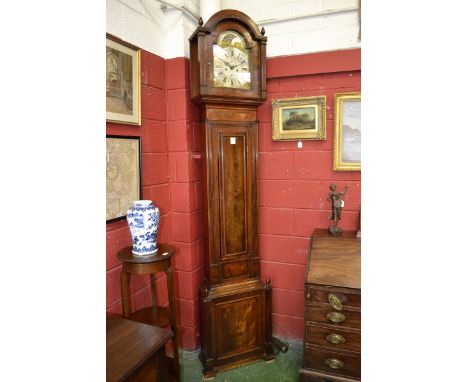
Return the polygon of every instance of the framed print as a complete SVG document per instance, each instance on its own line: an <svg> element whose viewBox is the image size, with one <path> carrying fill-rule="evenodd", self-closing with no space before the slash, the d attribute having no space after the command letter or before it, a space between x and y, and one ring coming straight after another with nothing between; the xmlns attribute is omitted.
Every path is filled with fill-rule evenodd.
<svg viewBox="0 0 468 382"><path fill-rule="evenodd" d="M106 117L107 121L127 124L140 125L141 121L140 80L140 50L132 45L128 44L113 36L107 34L106 43Z"/></svg>
<svg viewBox="0 0 468 382"><path fill-rule="evenodd" d="M272 138L274 141L281 140L326 140L326 96L317 96L315 97L308 97L272 100L272 119L273 123L272 130Z"/></svg>
<svg viewBox="0 0 468 382"><path fill-rule="evenodd" d="M361 92L354 92L352 93L340 93L335 95L335 126L334 149L334 160L333 169L343 171L361 171Z"/></svg>
<svg viewBox="0 0 468 382"><path fill-rule="evenodd" d="M125 218L128 210L133 204L135 200L141 200L142 193L141 178L141 160L140 137L130 137L107 135L106 138L106 223L108 223Z"/></svg>

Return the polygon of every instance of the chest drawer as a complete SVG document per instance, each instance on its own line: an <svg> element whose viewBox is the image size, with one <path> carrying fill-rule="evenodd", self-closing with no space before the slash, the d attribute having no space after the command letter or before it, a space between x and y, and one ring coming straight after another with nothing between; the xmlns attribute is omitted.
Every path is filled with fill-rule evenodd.
<svg viewBox="0 0 468 382"><path fill-rule="evenodd" d="M332 349L341 350L346 350L360 353L361 348L360 341L360 332L347 331L340 328L325 328L320 326L308 324L306 327L306 344L318 345Z"/></svg>
<svg viewBox="0 0 468 382"><path fill-rule="evenodd" d="M336 375L340 375L358 378L360 378L360 356L356 356L343 353L317 349L310 347L306 347L304 350L304 357L303 364L305 368L323 371Z"/></svg>
<svg viewBox="0 0 468 382"><path fill-rule="evenodd" d="M305 292L306 299L306 303L316 303L314 302L329 304L332 306L337 303L342 305L344 307L348 306L350 307L361 308L361 298L360 291L350 289L331 287L318 286L310 285L306 285Z"/></svg>
<svg viewBox="0 0 468 382"><path fill-rule="evenodd" d="M360 311L355 311L344 309L340 311L337 311L331 307L315 306L306 306L305 311L305 319L307 324L309 321L326 324L335 325L338 327L346 327L360 329L361 325L361 316Z"/></svg>

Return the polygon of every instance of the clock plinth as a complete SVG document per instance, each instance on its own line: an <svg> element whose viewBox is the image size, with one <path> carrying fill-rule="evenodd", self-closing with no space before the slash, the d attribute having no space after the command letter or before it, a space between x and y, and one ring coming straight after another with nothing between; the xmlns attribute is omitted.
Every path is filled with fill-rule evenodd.
<svg viewBox="0 0 468 382"><path fill-rule="evenodd" d="M261 282L258 243L258 191L257 180L258 138L257 106L266 99L265 62L266 39L249 17L239 11L223 10L212 16L205 25L199 26L190 39L191 59L191 100L201 104L202 123L204 212L205 220L205 283L200 287L201 315L201 359L205 377L213 376L217 371L231 368L263 358L268 360L274 358L271 337L271 284Z"/></svg>
<svg viewBox="0 0 468 382"><path fill-rule="evenodd" d="M203 372L206 377L213 376L219 371L234 368L261 359L268 361L275 358L271 337L271 290L269 284L262 283L258 278L229 285L219 285L209 288L205 285L200 286L201 306L201 315L202 349L200 357L203 367Z"/></svg>

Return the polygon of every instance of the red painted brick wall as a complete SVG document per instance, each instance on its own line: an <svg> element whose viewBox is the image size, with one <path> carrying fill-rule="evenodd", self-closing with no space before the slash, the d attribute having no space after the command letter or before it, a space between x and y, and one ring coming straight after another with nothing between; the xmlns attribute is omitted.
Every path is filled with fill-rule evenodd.
<svg viewBox="0 0 468 382"><path fill-rule="evenodd" d="M161 221L158 240L162 242L170 242L170 215L171 211L167 143L165 65L165 60L157 56L142 50L141 57L141 109L142 121L141 126L136 126L112 123L107 123L106 130L107 134L141 137L142 162L142 180L143 198L152 200L160 208L161 216ZM117 252L122 248L132 244L126 220L106 224L106 311L117 315L122 313L120 274L122 270L121 264L117 257ZM130 292L132 309L135 310L151 304L149 281L149 277L136 275L131 278Z"/></svg>
<svg viewBox="0 0 468 382"><path fill-rule="evenodd" d="M185 57L166 60L168 146L170 189L172 202L171 221L171 242L177 250L174 264L176 270L174 274L176 285L176 293L178 316L178 329L183 349L194 350L200 346L199 306L198 287L202 283L203 272L203 251L201 173L199 121L199 114L195 105L190 101L189 90L189 62Z"/></svg>
<svg viewBox="0 0 468 382"><path fill-rule="evenodd" d="M258 108L259 130L260 237L260 251L262 280L270 276L273 289L273 333L281 337L303 338L304 324L304 310L303 297L305 268L309 236L315 228L327 228L330 205L326 200L330 183L335 183L340 191L347 184L350 192L344 197L345 203L340 226L345 229L358 229L358 209L360 205L360 172L333 171L334 109L334 93L360 90L360 49L354 50L274 58L267 60L267 89L268 99ZM323 141L303 141L303 149L297 149L297 142L272 141L272 114L271 101L275 99L324 95L327 99L327 139Z"/></svg>
<svg viewBox="0 0 468 382"><path fill-rule="evenodd" d="M184 349L193 350L199 347L199 319L198 286L202 280L203 245L202 240L201 221L202 217L200 145L200 138L196 127L198 123L198 111L188 98L189 83L188 60L184 58L166 60L142 50L141 63L142 97L142 123L140 127L107 123L107 134L140 136L142 147L142 169L143 199L152 199L161 212L161 220L157 242L168 242L176 248L176 254L173 259L178 329L180 338L180 344ZM117 257L117 251L131 243L126 220L107 224L107 260L106 264L107 312L115 314L122 314L120 274L123 269ZM148 276L132 275L130 288L132 311L152 304ZM166 278L163 273L157 275L158 303L164 305L168 304Z"/></svg>

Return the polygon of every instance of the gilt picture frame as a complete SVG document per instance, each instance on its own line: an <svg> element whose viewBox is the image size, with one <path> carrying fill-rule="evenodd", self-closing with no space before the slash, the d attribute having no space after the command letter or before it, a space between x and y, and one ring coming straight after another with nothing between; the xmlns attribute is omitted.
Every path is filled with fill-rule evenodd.
<svg viewBox="0 0 468 382"><path fill-rule="evenodd" d="M290 140L326 140L326 96L315 96L313 97L307 97L280 99L272 100L272 137L273 141Z"/></svg>
<svg viewBox="0 0 468 382"><path fill-rule="evenodd" d="M334 136L334 145L333 168L336 171L361 171L361 92L351 92L349 93L339 93L335 95L334 106L334 119L335 123Z"/></svg>
<svg viewBox="0 0 468 382"><path fill-rule="evenodd" d="M134 201L142 199L141 151L140 137L130 136L106 135L106 223L110 223L121 219L125 219L128 209L133 205Z"/></svg>
<svg viewBox="0 0 468 382"><path fill-rule="evenodd" d="M111 122L135 125L141 125L141 81L140 58L140 49L109 34L106 34L106 121Z"/></svg>

